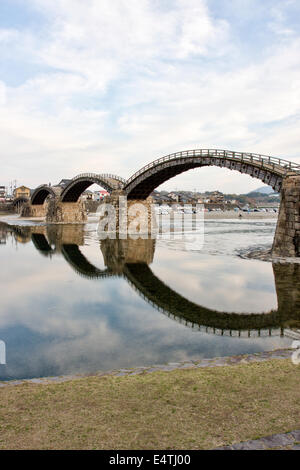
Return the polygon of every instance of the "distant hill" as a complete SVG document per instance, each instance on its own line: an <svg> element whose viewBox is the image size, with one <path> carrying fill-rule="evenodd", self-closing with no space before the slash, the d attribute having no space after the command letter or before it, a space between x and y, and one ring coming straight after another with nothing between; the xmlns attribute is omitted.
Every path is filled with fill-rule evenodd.
<svg viewBox="0 0 300 470"><path fill-rule="evenodd" d="M262 187L261 187L251 191L252 192L247 193L247 195L254 193L260 193L266 195L268 195L274 192L274 190L269 186L264 186Z"/></svg>

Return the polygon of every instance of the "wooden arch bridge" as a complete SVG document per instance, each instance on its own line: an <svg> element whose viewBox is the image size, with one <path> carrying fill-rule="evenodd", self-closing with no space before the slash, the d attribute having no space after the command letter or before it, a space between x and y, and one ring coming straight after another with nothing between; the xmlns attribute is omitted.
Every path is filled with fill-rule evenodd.
<svg viewBox="0 0 300 470"><path fill-rule="evenodd" d="M300 256L300 165L284 159L259 154L216 149L195 149L173 153L157 159L148 164L135 173L127 180L115 175L107 174L95 174L89 173L81 174L61 185L54 186L42 185L37 188L32 195L26 215L45 217L47 222L56 223L83 223L86 219L86 211L80 200L80 195L91 185L95 183L104 188L111 194L111 204L117 204L119 196L124 195L128 200L148 204L153 190L171 178L186 171L200 167L215 166L237 171L255 178L270 186L276 191L281 193L281 204L277 228L273 246L273 253L277 256Z"/></svg>

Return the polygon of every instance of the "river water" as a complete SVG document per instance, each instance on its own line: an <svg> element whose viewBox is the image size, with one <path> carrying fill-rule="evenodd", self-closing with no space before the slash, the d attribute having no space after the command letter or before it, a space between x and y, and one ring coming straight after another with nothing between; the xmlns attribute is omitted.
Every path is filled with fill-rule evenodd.
<svg viewBox="0 0 300 470"><path fill-rule="evenodd" d="M219 356L258 352L289 346L300 327L300 265L273 265L269 262L240 258L239 253L250 248L270 249L277 220L206 220L203 245L162 234L155 240L99 240L96 229L97 225L92 220L84 226L10 226L0 223L1 296L0 311L0 340L6 344L6 364L0 365L0 380L5 380L91 372ZM196 240L203 240L203 233L195 231Z"/></svg>

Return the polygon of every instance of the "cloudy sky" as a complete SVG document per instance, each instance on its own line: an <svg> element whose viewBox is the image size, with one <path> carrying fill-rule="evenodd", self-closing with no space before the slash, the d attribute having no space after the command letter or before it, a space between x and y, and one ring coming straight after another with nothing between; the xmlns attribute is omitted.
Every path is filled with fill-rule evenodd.
<svg viewBox="0 0 300 470"><path fill-rule="evenodd" d="M0 0L0 106L1 184L7 185L12 180L33 187L45 182L57 183L61 178L72 177L81 172L111 172L127 177L149 161L172 152L196 148L221 148L280 156L300 163L300 0L28 0ZM260 181L222 169L211 168L193 170L171 180L163 186L168 189L222 190L228 192L245 192L261 185Z"/></svg>

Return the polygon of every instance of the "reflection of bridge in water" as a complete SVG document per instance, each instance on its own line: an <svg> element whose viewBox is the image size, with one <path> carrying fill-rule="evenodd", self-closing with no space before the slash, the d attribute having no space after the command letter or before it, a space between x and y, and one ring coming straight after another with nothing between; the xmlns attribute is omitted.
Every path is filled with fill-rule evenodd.
<svg viewBox="0 0 300 470"><path fill-rule="evenodd" d="M36 249L45 256L62 255L76 273L88 279L100 279L110 277L123 277L137 293L157 310L171 318L191 328L213 334L243 337L282 335L293 337L292 328L300 328L300 264L273 264L273 268L277 297L278 309L265 313L240 313L216 311L197 304L183 297L168 286L155 275L149 266L153 260L155 248L155 239L121 240L106 239L101 241L100 245L105 265L105 269L98 268L91 263L80 250L80 246L84 245L84 233L82 226L58 226L10 227L20 242L23 235L23 242L32 241Z"/></svg>

